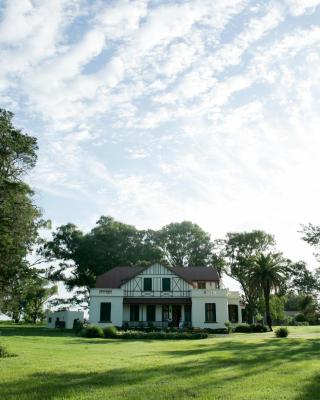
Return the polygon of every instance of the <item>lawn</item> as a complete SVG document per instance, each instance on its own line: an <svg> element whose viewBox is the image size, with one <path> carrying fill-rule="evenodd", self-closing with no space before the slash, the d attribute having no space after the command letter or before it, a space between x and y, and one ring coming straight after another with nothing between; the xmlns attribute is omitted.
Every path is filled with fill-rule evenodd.
<svg viewBox="0 0 320 400"><path fill-rule="evenodd" d="M138 400L149 399L246 399L278 399L320 399L320 327L290 327L290 337L285 339L275 339L271 333L261 334L233 334L229 336L213 336L207 339L191 341L129 341L79 338L69 333L61 333L43 328L19 327L2 324L0 328L0 343L5 345L12 352L16 353L17 357L0 359L0 400L31 399L36 400L71 399L134 399Z"/></svg>

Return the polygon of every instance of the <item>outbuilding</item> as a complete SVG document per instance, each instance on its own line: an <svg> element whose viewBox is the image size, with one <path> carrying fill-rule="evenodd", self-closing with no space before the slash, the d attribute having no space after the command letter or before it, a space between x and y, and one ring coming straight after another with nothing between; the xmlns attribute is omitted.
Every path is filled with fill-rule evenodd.
<svg viewBox="0 0 320 400"><path fill-rule="evenodd" d="M47 315L47 328L61 328L72 329L76 320L83 321L84 319L84 315L83 311L79 311L61 310L62 311L49 312Z"/></svg>

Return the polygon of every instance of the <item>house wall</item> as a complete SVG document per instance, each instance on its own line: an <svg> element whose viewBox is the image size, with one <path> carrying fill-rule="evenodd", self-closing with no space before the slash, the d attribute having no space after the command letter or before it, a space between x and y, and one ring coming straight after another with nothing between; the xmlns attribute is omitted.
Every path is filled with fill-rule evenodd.
<svg viewBox="0 0 320 400"><path fill-rule="evenodd" d="M192 289L192 327L207 328L216 329L225 328L225 323L228 319L228 304L227 289L214 289L210 290L204 289ZM216 323L209 323L205 322L205 303L216 303Z"/></svg>
<svg viewBox="0 0 320 400"><path fill-rule="evenodd" d="M90 293L89 316L89 322L103 327L104 326L112 325L117 326L122 326L123 320L123 289L91 289ZM111 321L107 323L100 322L100 304L103 302L111 302Z"/></svg>

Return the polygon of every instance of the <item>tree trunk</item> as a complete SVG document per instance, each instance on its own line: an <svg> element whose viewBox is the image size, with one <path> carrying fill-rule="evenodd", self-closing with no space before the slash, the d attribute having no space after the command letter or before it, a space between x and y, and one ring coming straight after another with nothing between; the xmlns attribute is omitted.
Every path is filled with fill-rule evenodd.
<svg viewBox="0 0 320 400"><path fill-rule="evenodd" d="M265 306L266 312L266 316L267 324L271 332L272 330L273 332L272 325L272 321L270 309L270 291L269 284L267 284L267 285L264 289Z"/></svg>

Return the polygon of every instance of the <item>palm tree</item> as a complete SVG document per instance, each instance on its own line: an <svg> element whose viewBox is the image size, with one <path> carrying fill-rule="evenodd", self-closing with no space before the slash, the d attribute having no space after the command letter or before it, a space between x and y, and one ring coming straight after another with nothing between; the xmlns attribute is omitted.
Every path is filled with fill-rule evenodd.
<svg viewBox="0 0 320 400"><path fill-rule="evenodd" d="M280 288L284 282L286 277L286 266L283 261L281 254L277 253L269 253L265 255L261 253L257 256L255 260L252 268L249 272L249 280L251 288L252 288L258 292L263 293L265 302L266 316L267 324L272 332L272 321L270 309L270 295L272 290L276 290Z"/></svg>

